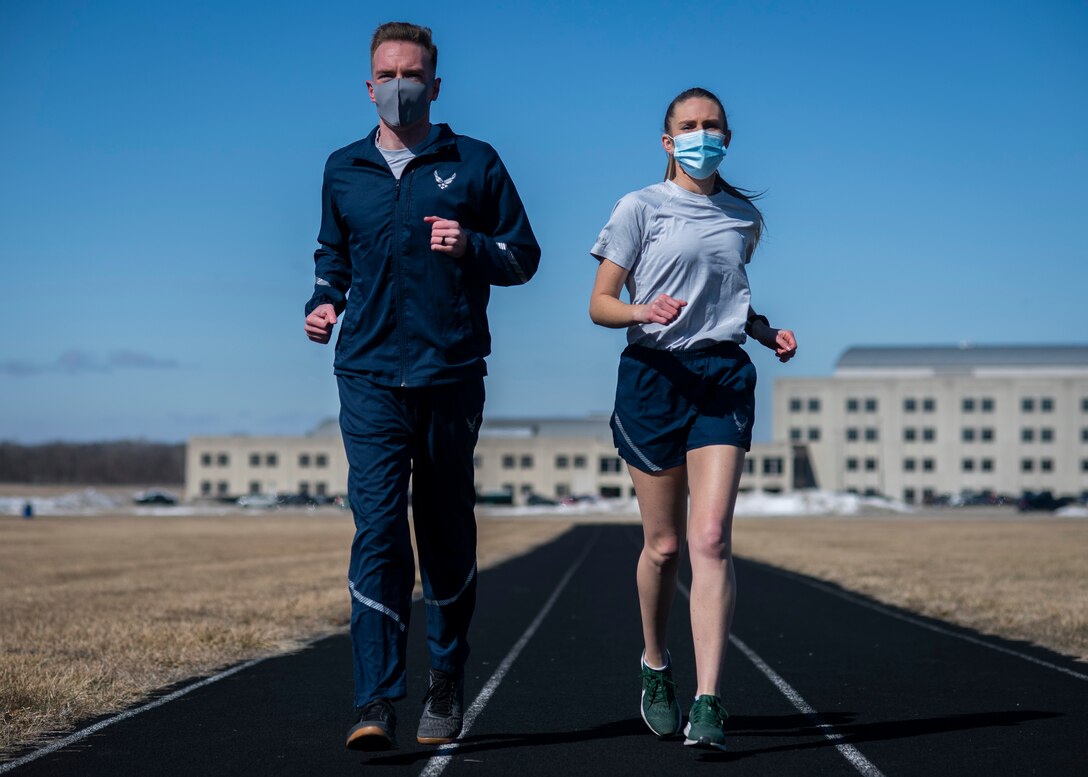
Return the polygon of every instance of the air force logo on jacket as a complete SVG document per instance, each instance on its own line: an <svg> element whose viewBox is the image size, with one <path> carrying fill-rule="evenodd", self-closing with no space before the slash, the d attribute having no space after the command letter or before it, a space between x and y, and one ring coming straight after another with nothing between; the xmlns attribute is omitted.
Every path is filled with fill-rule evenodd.
<svg viewBox="0 0 1088 777"><path fill-rule="evenodd" d="M456 179L456 173L446 179L441 177L436 169L434 172L434 177L439 189L444 190L448 188L451 183Z"/></svg>

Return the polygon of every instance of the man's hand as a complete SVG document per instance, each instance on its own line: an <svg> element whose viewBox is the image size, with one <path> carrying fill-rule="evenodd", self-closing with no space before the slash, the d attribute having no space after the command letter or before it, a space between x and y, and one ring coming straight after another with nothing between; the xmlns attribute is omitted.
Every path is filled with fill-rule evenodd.
<svg viewBox="0 0 1088 777"><path fill-rule="evenodd" d="M333 328L337 322L337 317L334 306L330 303L324 303L315 308L305 319L305 333L311 341L322 344L327 344L330 340Z"/></svg>
<svg viewBox="0 0 1088 777"><path fill-rule="evenodd" d="M661 294L648 305L635 306L635 320L639 323L655 323L665 325L672 324L679 316L682 308L689 303L685 301L673 298L665 294Z"/></svg>
<svg viewBox="0 0 1088 777"><path fill-rule="evenodd" d="M447 254L456 259L462 258L467 247L467 235L461 228L460 224L456 221L443 219L437 216L426 216L423 221L431 225L431 251Z"/></svg>

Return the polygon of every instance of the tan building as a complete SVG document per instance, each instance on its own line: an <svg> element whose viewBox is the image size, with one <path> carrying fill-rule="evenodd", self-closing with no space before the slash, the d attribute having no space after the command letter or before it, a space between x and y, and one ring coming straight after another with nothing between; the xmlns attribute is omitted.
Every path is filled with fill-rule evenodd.
<svg viewBox="0 0 1088 777"><path fill-rule="evenodd" d="M774 388L774 438L808 446L815 477L821 488L891 496L912 503L967 492L1018 495L1023 491L1050 491L1059 496L1088 494L1088 346L953 346L945 347L857 347L846 350L830 378L777 378Z"/></svg>
<svg viewBox="0 0 1088 777"><path fill-rule="evenodd" d="M500 501L505 494L512 504L524 505L541 497L557 501L569 496L633 497L630 477L613 444L607 415L579 418L485 419L475 453L475 489L489 500ZM347 464L337 421L332 418L307 435L298 437L264 437L232 436L191 438L187 446L185 499L227 499L249 494L287 494L338 495L346 493ZM812 485L805 447L784 442L754 445L742 477L741 488L781 492Z"/></svg>

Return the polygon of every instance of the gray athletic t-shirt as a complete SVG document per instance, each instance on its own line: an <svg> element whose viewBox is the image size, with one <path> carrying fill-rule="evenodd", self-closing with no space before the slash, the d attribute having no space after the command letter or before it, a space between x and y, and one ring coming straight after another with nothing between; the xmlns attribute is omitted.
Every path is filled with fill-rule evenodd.
<svg viewBox="0 0 1088 777"><path fill-rule="evenodd" d="M758 238L759 213L753 205L722 191L709 196L688 191L668 180L625 195L617 204L591 250L593 257L609 260L629 271L626 282L632 304L648 304L661 293L688 302L672 324L634 324L627 329L628 343L669 350L702 349L723 341L745 343L744 327L749 312L750 292L746 270Z"/></svg>
<svg viewBox="0 0 1088 777"><path fill-rule="evenodd" d="M427 137L422 141L414 146L405 149L389 150L382 148L378 143L380 135L375 137L375 145L383 156L395 177L399 181L407 164L418 155L419 151L438 137L439 129L438 125L432 125Z"/></svg>

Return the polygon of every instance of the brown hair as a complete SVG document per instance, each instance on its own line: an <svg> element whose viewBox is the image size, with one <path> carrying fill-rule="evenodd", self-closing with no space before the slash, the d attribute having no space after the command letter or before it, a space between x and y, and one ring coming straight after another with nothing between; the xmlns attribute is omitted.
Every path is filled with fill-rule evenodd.
<svg viewBox="0 0 1088 777"><path fill-rule="evenodd" d="M663 124L663 133L671 136L670 125L677 106L690 99L697 98L707 99L716 103L721 113L723 122L723 129L728 130L728 122L725 110L719 98L711 92L701 87L693 87L682 92L671 101L667 109ZM765 224L762 214L754 203L762 194L736 188L727 182L720 174L716 172L716 189L727 193L750 204L756 211L759 216L757 225L758 233L762 234ZM674 157L670 155L665 174L665 180L671 180L676 177L676 163Z"/></svg>
<svg viewBox="0 0 1088 777"><path fill-rule="evenodd" d="M432 39L432 32L430 28L406 22L388 22L379 26L375 31L372 37L370 51L372 61L377 48L383 43L390 41L400 41L418 44L427 50L432 68L437 71L438 51Z"/></svg>

